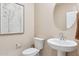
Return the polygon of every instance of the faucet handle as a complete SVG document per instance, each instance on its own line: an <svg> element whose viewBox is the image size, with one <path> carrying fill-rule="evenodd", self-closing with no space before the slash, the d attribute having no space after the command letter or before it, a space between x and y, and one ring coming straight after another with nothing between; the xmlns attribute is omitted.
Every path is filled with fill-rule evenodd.
<svg viewBox="0 0 79 59"><path fill-rule="evenodd" d="M60 40L64 40L63 33L59 33Z"/></svg>

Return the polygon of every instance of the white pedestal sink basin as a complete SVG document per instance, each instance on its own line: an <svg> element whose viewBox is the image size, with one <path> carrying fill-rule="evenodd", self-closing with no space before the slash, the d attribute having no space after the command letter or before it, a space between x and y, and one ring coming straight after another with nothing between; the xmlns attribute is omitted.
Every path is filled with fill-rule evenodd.
<svg viewBox="0 0 79 59"><path fill-rule="evenodd" d="M50 38L52 39L48 39L47 42L49 46L50 47L57 50L59 52L57 54L60 56L65 56L65 52L69 52L73 51L77 49L77 45L79 45L73 40L61 40L58 38Z"/></svg>

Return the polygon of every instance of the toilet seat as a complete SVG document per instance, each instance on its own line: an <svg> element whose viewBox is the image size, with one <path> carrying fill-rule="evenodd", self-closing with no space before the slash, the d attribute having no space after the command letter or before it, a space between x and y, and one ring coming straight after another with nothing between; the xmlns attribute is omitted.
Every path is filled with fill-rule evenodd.
<svg viewBox="0 0 79 59"><path fill-rule="evenodd" d="M39 50L35 48L29 48L23 51L23 55L28 56L33 56L37 54L38 54Z"/></svg>

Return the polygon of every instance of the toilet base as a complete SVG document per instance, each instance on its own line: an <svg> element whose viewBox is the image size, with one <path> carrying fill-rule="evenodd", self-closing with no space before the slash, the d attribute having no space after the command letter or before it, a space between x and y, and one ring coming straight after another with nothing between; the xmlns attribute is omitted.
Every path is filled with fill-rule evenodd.
<svg viewBox="0 0 79 59"><path fill-rule="evenodd" d="M34 56L40 56L39 53Z"/></svg>
<svg viewBox="0 0 79 59"><path fill-rule="evenodd" d="M40 56L39 53L35 55L33 55L33 56ZM26 56L26 55L22 55L22 56ZM30 55L29 55L30 56ZM32 56L32 55L31 55Z"/></svg>

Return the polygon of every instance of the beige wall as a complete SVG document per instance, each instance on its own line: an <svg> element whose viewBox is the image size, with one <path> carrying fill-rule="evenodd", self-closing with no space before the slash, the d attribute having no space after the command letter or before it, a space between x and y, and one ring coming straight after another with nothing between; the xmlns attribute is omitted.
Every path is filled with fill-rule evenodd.
<svg viewBox="0 0 79 59"><path fill-rule="evenodd" d="M25 16L24 25L25 25L24 30L25 30L24 34L20 34L8 35L0 35L0 55L21 55L22 50L24 50L24 49L29 47L33 44L33 40L32 39L34 36L34 4L30 4L26 3L28 4L23 4L25 8L24 9L24 18ZM17 49L16 48L16 43L20 43L22 47Z"/></svg>
<svg viewBox="0 0 79 59"><path fill-rule="evenodd" d="M35 36L43 37L43 38L47 39L53 37L57 37L60 32L63 32L64 34L64 38L67 39L75 39L76 23L73 25L73 27L65 31L62 31L58 29L55 25L53 16L55 4L51 3L41 3L39 4L35 4L35 12L36 10L35 14L36 18L35 16ZM56 50L52 49L49 48L47 44L47 42L44 44L46 44L42 52L41 51L42 55L56 55ZM79 55L78 51L76 51L74 52L68 53L68 55ZM62 12L62 11L61 10L61 12Z"/></svg>

